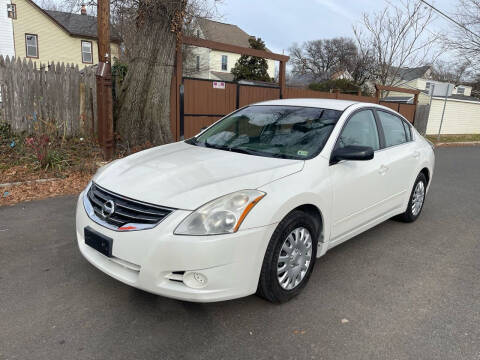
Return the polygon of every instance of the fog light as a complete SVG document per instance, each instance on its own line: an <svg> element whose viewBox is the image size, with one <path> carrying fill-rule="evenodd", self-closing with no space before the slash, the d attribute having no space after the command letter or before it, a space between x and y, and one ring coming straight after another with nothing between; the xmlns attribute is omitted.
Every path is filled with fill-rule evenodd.
<svg viewBox="0 0 480 360"><path fill-rule="evenodd" d="M199 289L197 288L202 288L206 286L208 281L206 276L204 274L197 272L186 272L183 277L183 281L185 285L189 287Z"/></svg>

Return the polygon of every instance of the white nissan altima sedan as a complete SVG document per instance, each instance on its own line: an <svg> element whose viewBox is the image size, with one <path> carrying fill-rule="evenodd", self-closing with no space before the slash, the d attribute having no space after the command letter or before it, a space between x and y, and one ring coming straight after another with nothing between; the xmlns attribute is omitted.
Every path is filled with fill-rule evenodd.
<svg viewBox="0 0 480 360"><path fill-rule="evenodd" d="M191 139L149 149L112 162L100 169L79 197L76 213L76 229L79 249L85 258L103 272L129 285L157 294L182 300L204 302L231 299L256 293L272 302L284 302L298 294L308 281L316 260L333 247L394 216L406 222L415 221L420 215L434 170L434 153L431 145L398 113L380 105L337 100L291 99L268 101L245 107L227 116Z"/></svg>

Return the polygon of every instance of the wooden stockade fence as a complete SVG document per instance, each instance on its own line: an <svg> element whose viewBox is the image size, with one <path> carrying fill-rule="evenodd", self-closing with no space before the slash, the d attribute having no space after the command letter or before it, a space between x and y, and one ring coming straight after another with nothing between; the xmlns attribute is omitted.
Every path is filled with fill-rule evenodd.
<svg viewBox="0 0 480 360"><path fill-rule="evenodd" d="M93 133L96 128L96 106L95 67L87 67L81 70L76 66L67 65L58 63L38 66L30 60L11 59L0 56L0 122L5 122L9 124L14 132L20 132L33 133L37 122L42 121L54 123L59 135L68 137Z"/></svg>

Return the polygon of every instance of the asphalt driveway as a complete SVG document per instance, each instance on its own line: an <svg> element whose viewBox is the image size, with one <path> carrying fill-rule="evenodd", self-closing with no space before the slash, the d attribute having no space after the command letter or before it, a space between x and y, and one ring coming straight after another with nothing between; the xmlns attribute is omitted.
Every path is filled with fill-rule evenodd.
<svg viewBox="0 0 480 360"><path fill-rule="evenodd" d="M309 284L301 295L287 304L274 305L254 296L228 302L205 304L186 303L149 294L124 285L97 270L81 257L74 240L74 197L64 197L0 208L0 359L273 359L480 359L480 147L438 149L436 174L422 216L415 224L406 224L389 221L333 249L317 262Z"/></svg>

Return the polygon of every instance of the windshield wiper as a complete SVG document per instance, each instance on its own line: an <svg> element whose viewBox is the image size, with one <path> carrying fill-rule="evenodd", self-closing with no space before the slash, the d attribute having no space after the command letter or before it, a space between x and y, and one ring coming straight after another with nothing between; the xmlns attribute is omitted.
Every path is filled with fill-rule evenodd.
<svg viewBox="0 0 480 360"><path fill-rule="evenodd" d="M190 138L186 140L185 139L185 143L192 145L199 146L200 143L199 143L195 137L191 137L193 138Z"/></svg>
<svg viewBox="0 0 480 360"><path fill-rule="evenodd" d="M207 142L198 142L198 140L195 144L199 146L204 146L204 147L216 149L226 151L241 153L250 155L259 156L271 157L278 158L284 158L282 159L290 158L286 155L281 153L273 153L260 151L249 149L237 147L230 147L223 145L217 145L211 144Z"/></svg>
<svg viewBox="0 0 480 360"><path fill-rule="evenodd" d="M264 153L262 152L249 149L241 148L228 148L229 151L234 152L247 154L254 155L264 155Z"/></svg>
<svg viewBox="0 0 480 360"><path fill-rule="evenodd" d="M230 148L226 146L220 145L211 144L206 141L203 143L201 143L202 145L206 147L211 148L222 150L230 151Z"/></svg>
<svg viewBox="0 0 480 360"><path fill-rule="evenodd" d="M280 158L288 158L288 156L284 154L280 153L273 153L248 149L242 148L230 148L230 151L235 152L243 153L252 155L269 157Z"/></svg>

